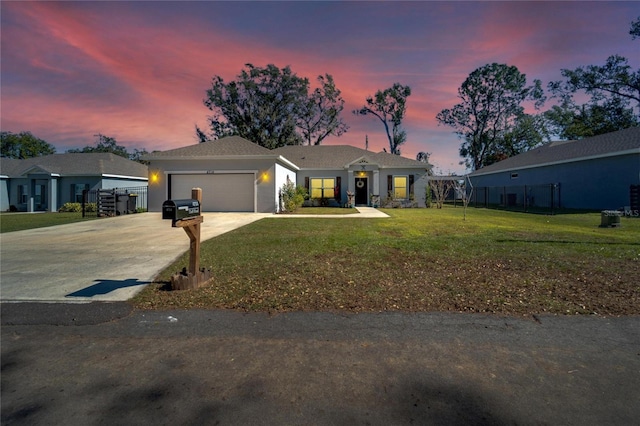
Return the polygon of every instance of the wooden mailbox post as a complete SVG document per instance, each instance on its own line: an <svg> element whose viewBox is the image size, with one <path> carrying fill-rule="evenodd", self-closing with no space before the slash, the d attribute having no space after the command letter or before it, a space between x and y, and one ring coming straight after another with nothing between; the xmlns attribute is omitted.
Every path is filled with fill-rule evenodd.
<svg viewBox="0 0 640 426"><path fill-rule="evenodd" d="M190 240L190 252L189 267L188 271L184 270L180 273L174 274L171 278L172 290L196 289L211 279L211 270L200 269L200 249L201 225L203 222L203 215L199 215L178 220L172 222L172 226L183 228ZM192 199L197 200L201 207L202 201L202 188L192 188Z"/></svg>

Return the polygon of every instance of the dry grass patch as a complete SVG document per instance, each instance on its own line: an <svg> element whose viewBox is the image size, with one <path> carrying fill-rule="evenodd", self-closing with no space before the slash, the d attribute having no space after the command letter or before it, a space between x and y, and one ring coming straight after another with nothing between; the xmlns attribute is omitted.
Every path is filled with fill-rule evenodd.
<svg viewBox="0 0 640 426"><path fill-rule="evenodd" d="M640 314L640 219L624 219L620 229L601 229L598 214L542 216L476 209L468 211L468 220L462 221L462 209L446 208L441 210L429 209L386 210L392 219L331 219L327 218L265 219L203 243L201 264L212 266L215 283L194 291L166 292L168 277L188 263L188 255L184 256L159 276L157 284L150 285L133 300L137 308L216 308L274 312L308 310L387 311L453 311L527 315L539 313L617 315Z"/></svg>

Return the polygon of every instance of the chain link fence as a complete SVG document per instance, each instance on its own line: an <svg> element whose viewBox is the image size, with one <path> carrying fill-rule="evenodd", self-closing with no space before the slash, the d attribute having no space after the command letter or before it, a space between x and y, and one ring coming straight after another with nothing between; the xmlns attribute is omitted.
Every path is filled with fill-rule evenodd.
<svg viewBox="0 0 640 426"><path fill-rule="evenodd" d="M545 184L542 185L504 186L500 187L475 187L470 201L469 205L477 207L509 210L514 211L537 213L552 214L557 212L561 205L561 188L559 184Z"/></svg>

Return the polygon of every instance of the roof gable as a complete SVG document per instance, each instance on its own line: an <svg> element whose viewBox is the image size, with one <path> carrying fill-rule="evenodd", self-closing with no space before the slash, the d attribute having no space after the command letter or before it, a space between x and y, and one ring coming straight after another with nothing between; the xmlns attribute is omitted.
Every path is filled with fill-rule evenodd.
<svg viewBox="0 0 640 426"><path fill-rule="evenodd" d="M50 169L45 166L38 164L34 164L20 172L20 175L24 177L29 174L56 174L56 172Z"/></svg>
<svg viewBox="0 0 640 426"><path fill-rule="evenodd" d="M477 176L505 171L523 169L590 159L601 158L635 152L640 153L640 127L635 127L574 141L561 141L551 142L518 155L514 156L480 169L472 173L471 176Z"/></svg>
<svg viewBox="0 0 640 426"><path fill-rule="evenodd" d="M371 164L375 165L379 165L377 162L373 161L366 155L364 155L346 164L344 167L347 168L354 165L360 166L358 165L371 165Z"/></svg>

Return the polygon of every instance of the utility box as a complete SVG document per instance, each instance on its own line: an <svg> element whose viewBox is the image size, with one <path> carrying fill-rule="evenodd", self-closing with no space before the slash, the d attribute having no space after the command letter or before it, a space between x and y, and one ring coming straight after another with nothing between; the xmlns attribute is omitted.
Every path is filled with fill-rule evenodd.
<svg viewBox="0 0 640 426"><path fill-rule="evenodd" d="M181 200L168 200L163 203L162 210L162 218L175 222L181 220L200 216L201 211L200 202L195 199L183 199Z"/></svg>

